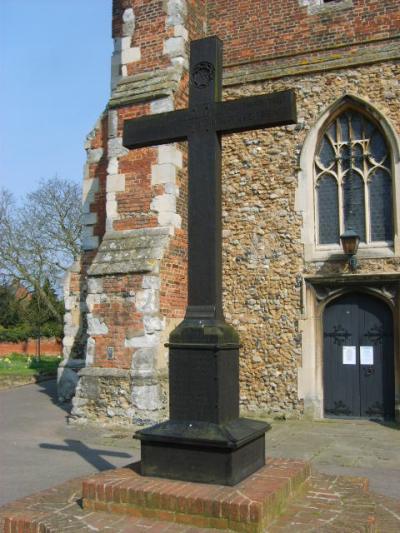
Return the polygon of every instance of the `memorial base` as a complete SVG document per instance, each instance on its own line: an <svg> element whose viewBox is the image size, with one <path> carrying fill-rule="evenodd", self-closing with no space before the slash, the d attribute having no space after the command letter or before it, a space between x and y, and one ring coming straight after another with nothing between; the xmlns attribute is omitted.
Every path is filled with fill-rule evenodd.
<svg viewBox="0 0 400 533"><path fill-rule="evenodd" d="M141 441L141 474L145 476L153 476L174 479L224 485L234 485L259 469L265 464L265 432L271 427L267 423L243 418L239 418L224 425L220 425L207 422L196 422L168 421L140 431L135 434Z"/></svg>
<svg viewBox="0 0 400 533"><path fill-rule="evenodd" d="M184 523L186 527L210 528L251 533L263 533L278 514L282 512L293 495L302 489L310 474L310 465L302 461L275 459L269 459L266 465L233 487L209 484L163 479L156 477L143 477L139 472L139 465L103 472L85 480L82 487L83 506L85 510L100 511L128 515L132 517L142 517L174 523L176 530L180 532L179 525Z"/></svg>

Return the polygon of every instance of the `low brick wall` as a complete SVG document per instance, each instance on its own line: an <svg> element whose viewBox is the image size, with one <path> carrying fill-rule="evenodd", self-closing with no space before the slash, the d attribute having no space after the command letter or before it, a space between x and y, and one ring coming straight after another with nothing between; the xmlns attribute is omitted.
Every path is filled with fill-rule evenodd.
<svg viewBox="0 0 400 533"><path fill-rule="evenodd" d="M4 357L9 355L14 352L17 353L21 353L27 355L36 355L37 343L37 339L28 339L27 341L13 342L0 342L0 357ZM62 343L60 339L52 338L41 338L41 355L62 355Z"/></svg>

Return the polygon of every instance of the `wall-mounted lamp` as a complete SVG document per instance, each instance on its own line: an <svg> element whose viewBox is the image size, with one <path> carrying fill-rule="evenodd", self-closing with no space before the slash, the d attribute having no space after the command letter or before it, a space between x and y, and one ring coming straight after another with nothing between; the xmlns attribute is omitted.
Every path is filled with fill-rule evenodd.
<svg viewBox="0 0 400 533"><path fill-rule="evenodd" d="M344 253L348 256L348 263L352 271L355 271L357 267L357 260L356 256L360 240L360 236L352 229L347 229L340 237L341 242Z"/></svg>

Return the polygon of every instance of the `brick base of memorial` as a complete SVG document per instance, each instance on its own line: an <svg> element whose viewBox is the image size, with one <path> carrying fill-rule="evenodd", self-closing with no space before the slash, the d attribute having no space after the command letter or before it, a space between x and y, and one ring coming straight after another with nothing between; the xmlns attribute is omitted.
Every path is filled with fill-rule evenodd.
<svg viewBox="0 0 400 533"><path fill-rule="evenodd" d="M191 532L203 531L207 528L246 532L264 532L267 526L286 506L294 495L301 493L310 475L310 465L302 461L271 459L262 469L233 487L186 482L149 477L144 477L137 473L139 464L130 465L125 468L106 471L88 478L73 480L59 486L12 503L0 509L0 531L7 533L26 531L33 533L48 533L68 531L119 531L129 532L146 530L183 532L190 528Z"/></svg>
<svg viewBox="0 0 400 533"><path fill-rule="evenodd" d="M141 476L138 472L138 463L129 467L105 472L85 480L82 487L83 508L125 514L190 525L203 528L215 528L246 532L262 532L271 521L285 506L289 498L301 488L310 474L310 464L300 461L272 459L261 469L233 487L186 482Z"/></svg>

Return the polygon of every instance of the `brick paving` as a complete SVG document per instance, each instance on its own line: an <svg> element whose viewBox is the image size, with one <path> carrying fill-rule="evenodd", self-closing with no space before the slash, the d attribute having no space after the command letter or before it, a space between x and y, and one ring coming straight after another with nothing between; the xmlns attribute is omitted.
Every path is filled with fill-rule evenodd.
<svg viewBox="0 0 400 533"><path fill-rule="evenodd" d="M311 532L334 533L392 533L400 531L400 501L369 492L366 479L314 473L307 484L307 491L291 500L283 514L272 523L265 532L272 533L290 532L294 533ZM83 509L81 497L82 477L56 487L12 503L0 509L0 531L7 533L27 532L32 533L75 533L101 531L116 533L167 532L185 533L217 532L218 529L203 528L139 517Z"/></svg>
<svg viewBox="0 0 400 533"><path fill-rule="evenodd" d="M288 532L297 533L307 532L340 533L352 532L391 533L400 532L400 501L373 493L368 491L368 481L364 478L353 478L346 476L332 476L316 473L311 476L308 485L308 489L305 494L293 499L288 505L285 511L268 529L268 533Z"/></svg>

